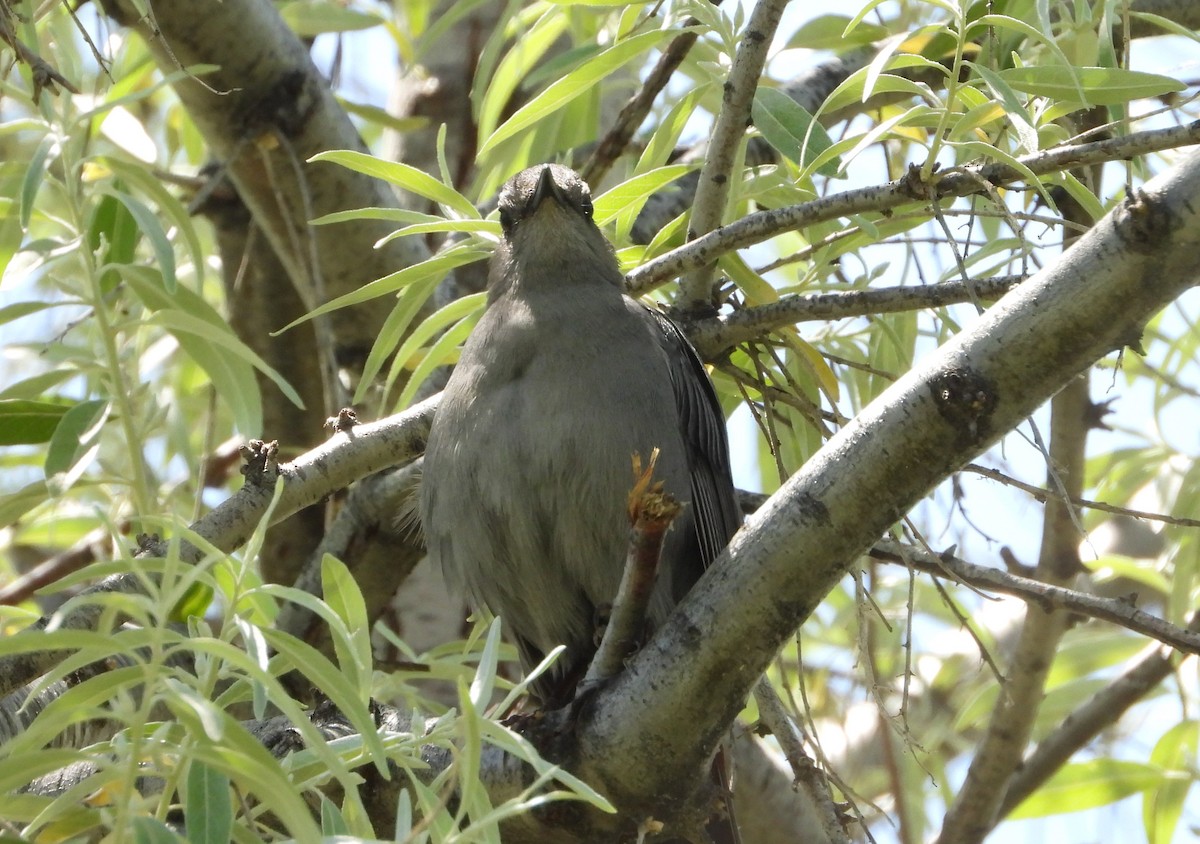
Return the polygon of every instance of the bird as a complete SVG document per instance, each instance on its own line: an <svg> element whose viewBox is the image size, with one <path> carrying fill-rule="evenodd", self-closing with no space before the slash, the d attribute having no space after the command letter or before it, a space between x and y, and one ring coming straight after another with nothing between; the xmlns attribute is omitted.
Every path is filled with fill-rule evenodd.
<svg viewBox="0 0 1200 844"><path fill-rule="evenodd" d="M633 483L632 456L659 452L654 476L684 507L666 535L647 616L648 627L659 627L740 526L723 413L705 367L677 323L627 295L614 249L595 222L589 187L573 170L555 163L526 168L507 181L497 198L502 235L489 265L486 308L466 342L444 389L427 442L417 507L429 554L450 582L501 619L527 673L559 644L566 650L529 688L532 697L547 707L565 704L595 651L596 620L615 598L624 566L630 529L626 501Z"/></svg>

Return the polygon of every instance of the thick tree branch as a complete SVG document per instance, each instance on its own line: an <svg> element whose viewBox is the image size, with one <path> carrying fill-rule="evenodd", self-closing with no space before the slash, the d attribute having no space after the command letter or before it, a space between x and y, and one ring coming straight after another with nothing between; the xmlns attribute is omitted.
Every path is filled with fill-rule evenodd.
<svg viewBox="0 0 1200 844"><path fill-rule="evenodd" d="M682 773L699 769L775 652L845 573L847 566L942 479L1001 437L1096 359L1137 339L1144 321L1198 280L1194 256L1200 244L1200 210L1192 202L1200 187L1200 157L1193 155L1113 212L1054 263L1002 299L968 329L905 375L838 433L792 477L744 527L668 621L578 721L582 770L591 782L606 784L615 800L635 804L646 795L670 793Z"/></svg>

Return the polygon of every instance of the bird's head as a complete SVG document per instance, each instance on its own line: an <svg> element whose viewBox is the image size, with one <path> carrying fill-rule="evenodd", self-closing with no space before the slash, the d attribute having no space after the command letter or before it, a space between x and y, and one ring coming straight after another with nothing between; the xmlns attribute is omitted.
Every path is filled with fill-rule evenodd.
<svg viewBox="0 0 1200 844"><path fill-rule="evenodd" d="M498 202L503 238L494 260L491 287L494 296L498 293L497 287L509 288L514 282L528 289L545 284L559 285L600 281L619 285L622 279L612 247L594 222L590 189L577 173L562 165L546 164L525 169L511 178L501 190Z"/></svg>

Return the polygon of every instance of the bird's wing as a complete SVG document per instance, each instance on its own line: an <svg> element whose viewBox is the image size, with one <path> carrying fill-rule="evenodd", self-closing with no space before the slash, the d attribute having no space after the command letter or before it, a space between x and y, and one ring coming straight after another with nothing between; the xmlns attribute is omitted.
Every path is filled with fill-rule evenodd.
<svg viewBox="0 0 1200 844"><path fill-rule="evenodd" d="M693 516L705 568L724 549L729 539L742 522L731 475L729 449L724 416L712 383L697 353L678 325L665 315L651 309L647 309L658 329L659 337L669 362L670 374L683 437L687 447L693 499Z"/></svg>

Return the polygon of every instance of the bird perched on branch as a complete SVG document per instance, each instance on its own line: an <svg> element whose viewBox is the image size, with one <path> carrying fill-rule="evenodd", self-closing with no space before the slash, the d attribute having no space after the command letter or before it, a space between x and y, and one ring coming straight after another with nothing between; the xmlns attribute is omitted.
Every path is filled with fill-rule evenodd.
<svg viewBox="0 0 1200 844"><path fill-rule="evenodd" d="M525 169L506 183L498 199L503 235L490 264L487 309L465 345L436 412L426 452L419 506L429 552L451 580L499 617L517 645L525 671L537 665L554 646L567 646L551 671L536 680L531 690L544 706L564 703L592 655L597 612L613 601L622 575L629 533L625 499L634 481L630 457L660 449L655 476L685 506L666 536L647 620L660 625L741 523L731 479L725 421L709 378L693 348L673 321L626 296L614 250L593 220L589 188L573 170L553 164Z"/></svg>

